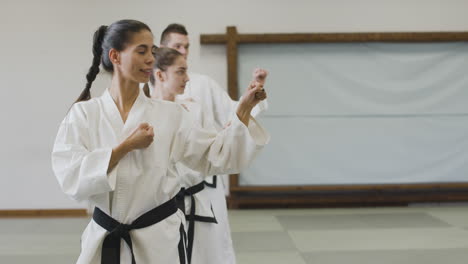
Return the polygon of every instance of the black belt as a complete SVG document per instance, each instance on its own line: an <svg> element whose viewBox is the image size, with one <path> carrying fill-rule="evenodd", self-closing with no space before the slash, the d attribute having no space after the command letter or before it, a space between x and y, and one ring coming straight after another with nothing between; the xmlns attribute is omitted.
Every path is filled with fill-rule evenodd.
<svg viewBox="0 0 468 264"><path fill-rule="evenodd" d="M186 189L182 188L177 196L179 201L179 208L185 212L185 196L190 196L191 200L191 204L190 211L189 215L185 214L187 222L189 223L188 227L187 238L188 236L187 253L188 263L191 263L192 252L193 248L195 229L195 221L202 222L213 223L217 223L216 217L209 217L196 215L196 205L194 197L195 194L200 192L207 186L214 188L216 188L216 177L214 175L213 184L208 183L205 181L201 182L198 184Z"/></svg>
<svg viewBox="0 0 468 264"><path fill-rule="evenodd" d="M217 177L215 174L213 177L213 183L209 183L205 181L204 182L205 186L213 188L216 188L217 186Z"/></svg>
<svg viewBox="0 0 468 264"><path fill-rule="evenodd" d="M132 264L136 264L132 244L130 233L130 230L144 228L153 225L161 221L174 214L178 209L176 197L175 197L142 215L130 224L124 224L120 223L95 206L93 216L93 220L99 225L109 232L106 236L103 243L102 249L101 264L120 264L120 253L121 239L123 239L128 245L131 251L132 259ZM179 250L179 255L184 253Z"/></svg>

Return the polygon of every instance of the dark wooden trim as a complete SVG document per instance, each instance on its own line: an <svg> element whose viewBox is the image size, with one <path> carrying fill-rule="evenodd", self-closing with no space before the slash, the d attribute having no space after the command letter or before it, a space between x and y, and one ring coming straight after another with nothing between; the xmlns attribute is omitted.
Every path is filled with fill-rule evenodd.
<svg viewBox="0 0 468 264"><path fill-rule="evenodd" d="M227 41L226 46L227 64L228 88L228 92L230 96L233 100L238 100L239 96L238 89L238 61L237 38L237 31L235 27L227 27L227 33L226 31Z"/></svg>
<svg viewBox="0 0 468 264"><path fill-rule="evenodd" d="M401 184L363 184L355 185L357 184L341 185L314 185L292 186L242 186L232 187L230 190L237 193L248 192L256 192L260 191L271 192L279 192L302 191L337 191L335 190L344 191L382 191L397 190L406 191L429 190L442 190L459 189L468 190L468 182L461 183L421 183L407 184L409 183Z"/></svg>
<svg viewBox="0 0 468 264"><path fill-rule="evenodd" d="M200 37L200 44L225 44L227 41L227 36L224 34L201 34Z"/></svg>
<svg viewBox="0 0 468 264"><path fill-rule="evenodd" d="M468 201L468 183L440 183L365 185L319 185L297 186L239 186L239 175L230 175L230 196L228 200L229 208L250 207L296 207L349 205L392 204L402 204L414 202L433 202ZM267 34L239 34L234 26L229 26L225 34L201 34L200 39L201 44L226 44L228 76L228 92L232 99L237 100L239 95L238 88L238 45L252 43L269 43L273 44L290 43L337 43L360 42L449 42L468 41L468 32L381 32L337 33L289 33Z"/></svg>
<svg viewBox="0 0 468 264"><path fill-rule="evenodd" d="M238 100L239 96L238 81L238 55L237 42L238 36L237 32L236 27L231 26L226 28L226 45L227 65L228 87L228 93L230 97L234 100ZM239 174L234 174L229 177L229 183L230 187L238 188L239 184Z"/></svg>
<svg viewBox="0 0 468 264"><path fill-rule="evenodd" d="M231 195L228 199L228 206L233 209L242 208L268 208L333 207L392 205L404 205L417 202L464 202L468 201L468 183L462 182L460 183L432 183L410 184L390 184L376 185L372 184L358 185L319 185L297 186L242 186L231 188L230 191Z"/></svg>
<svg viewBox="0 0 468 264"><path fill-rule="evenodd" d="M468 41L468 32L463 31L461 32L371 32L349 33L289 33L267 34L238 34L236 40L238 44L259 43L336 43L359 42L443 42ZM202 34L200 38L201 44L224 44L230 42L230 37L224 34Z"/></svg>
<svg viewBox="0 0 468 264"><path fill-rule="evenodd" d="M230 190L237 189L241 188L241 189L243 188L239 186L239 174L231 174L229 178L229 184Z"/></svg>
<svg viewBox="0 0 468 264"><path fill-rule="evenodd" d="M0 210L0 218L33 218L54 217L88 217L88 212L84 209L25 209L21 210Z"/></svg>
<svg viewBox="0 0 468 264"><path fill-rule="evenodd" d="M284 193L276 193L272 194L267 192L245 193L241 195L235 193L228 198L228 206L233 209L244 208L293 208L316 207L347 207L370 206L396 206L394 205L403 206L412 203L435 202L464 202L468 201L468 189L456 191L451 190L434 192L423 190L416 192L342 192L338 191L332 192L322 192L316 193L312 192L299 194L294 192Z"/></svg>

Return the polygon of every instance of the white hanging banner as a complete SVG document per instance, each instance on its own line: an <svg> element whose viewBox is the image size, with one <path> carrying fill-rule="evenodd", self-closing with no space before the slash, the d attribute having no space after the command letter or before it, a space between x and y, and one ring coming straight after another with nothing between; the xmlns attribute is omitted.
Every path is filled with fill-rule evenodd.
<svg viewBox="0 0 468 264"><path fill-rule="evenodd" d="M250 81L252 68L260 66L270 71L267 84L269 96L269 109L260 119L272 136L271 142L260 155L251 167L242 173L240 180L240 185L289 185L344 184L412 183L435 182L468 182L468 42L454 43L389 43L241 45L239 49L239 68L240 84L244 86Z"/></svg>

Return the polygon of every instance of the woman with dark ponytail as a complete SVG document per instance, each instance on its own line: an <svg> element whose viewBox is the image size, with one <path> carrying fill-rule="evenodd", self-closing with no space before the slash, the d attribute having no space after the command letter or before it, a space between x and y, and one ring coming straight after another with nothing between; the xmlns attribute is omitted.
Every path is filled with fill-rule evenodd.
<svg viewBox="0 0 468 264"><path fill-rule="evenodd" d="M93 61L86 78L85 88L60 125L52 153L52 167L62 190L74 200L87 201L94 206L93 217L81 237L82 249L77 264L117 264L187 263L186 253L185 216L176 197L181 188L179 176L169 172L175 163L181 162L186 166L205 175L220 173L235 173L246 167L262 147L267 143L269 136L257 122L251 120L250 111L262 99L254 94L263 92L260 86L252 86L241 101L230 126L220 133L199 129L185 110L175 103L150 99L139 89L139 83L148 83L154 62L154 44L152 32L146 24L133 20L120 20L107 27L102 25L93 36ZM102 68L112 74L111 84L100 97L90 98L90 90L102 64Z"/></svg>

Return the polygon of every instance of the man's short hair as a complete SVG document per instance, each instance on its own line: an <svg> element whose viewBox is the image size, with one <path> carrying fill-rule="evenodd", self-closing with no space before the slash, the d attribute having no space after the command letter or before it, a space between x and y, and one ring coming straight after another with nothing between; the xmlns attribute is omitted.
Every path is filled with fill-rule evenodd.
<svg viewBox="0 0 468 264"><path fill-rule="evenodd" d="M188 34L188 33L184 25L175 23L173 23L169 25L164 30L161 35L161 39L160 43L163 45L167 45L167 44L169 41L169 35L172 33L176 33L181 34L187 36Z"/></svg>

